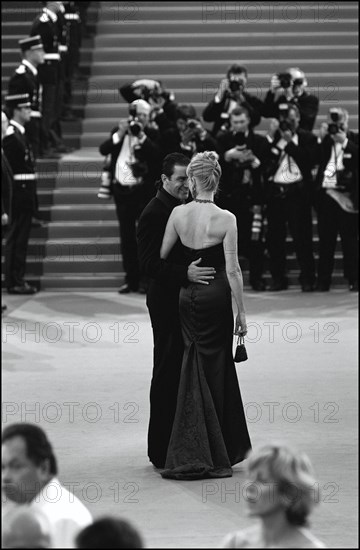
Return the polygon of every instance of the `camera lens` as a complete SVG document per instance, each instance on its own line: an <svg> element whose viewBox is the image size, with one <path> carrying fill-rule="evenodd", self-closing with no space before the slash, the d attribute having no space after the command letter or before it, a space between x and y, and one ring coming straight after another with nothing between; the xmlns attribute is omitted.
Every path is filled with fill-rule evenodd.
<svg viewBox="0 0 360 550"><path fill-rule="evenodd" d="M289 88L291 85L292 78L290 74L288 73L281 73L277 75L280 82L280 86L285 89Z"/></svg>
<svg viewBox="0 0 360 550"><path fill-rule="evenodd" d="M330 135L334 135L338 133L339 128L337 123L330 123L328 126L328 132Z"/></svg>
<svg viewBox="0 0 360 550"><path fill-rule="evenodd" d="M241 86L240 82L235 80L231 81L230 80L229 86L231 91L234 92L239 91Z"/></svg>
<svg viewBox="0 0 360 550"><path fill-rule="evenodd" d="M129 129L132 135L136 137L137 136L140 134L141 130L141 125L139 122L135 121L131 121L129 125Z"/></svg>
<svg viewBox="0 0 360 550"><path fill-rule="evenodd" d="M194 130L196 127L196 123L193 121L189 121L187 125L189 129Z"/></svg>

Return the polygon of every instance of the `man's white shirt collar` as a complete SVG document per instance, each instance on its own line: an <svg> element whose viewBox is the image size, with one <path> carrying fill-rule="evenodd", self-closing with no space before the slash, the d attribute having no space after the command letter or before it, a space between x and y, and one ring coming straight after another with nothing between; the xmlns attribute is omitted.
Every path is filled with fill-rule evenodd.
<svg viewBox="0 0 360 550"><path fill-rule="evenodd" d="M43 12L47 14L54 24L56 22L58 18L56 14L47 8L43 8Z"/></svg>
<svg viewBox="0 0 360 550"><path fill-rule="evenodd" d="M18 128L21 133L24 134L25 134L25 130L24 126L23 126L14 120L12 118L10 121L10 125L11 124L17 128Z"/></svg>
<svg viewBox="0 0 360 550"><path fill-rule="evenodd" d="M22 60L22 64L29 68L34 75L37 76L38 74L38 72L35 66L31 64L28 60L24 59Z"/></svg>

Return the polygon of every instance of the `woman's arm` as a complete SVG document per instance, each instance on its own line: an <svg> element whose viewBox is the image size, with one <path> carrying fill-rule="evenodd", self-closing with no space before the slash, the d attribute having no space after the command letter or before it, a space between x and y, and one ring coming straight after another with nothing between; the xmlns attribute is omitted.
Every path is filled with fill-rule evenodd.
<svg viewBox="0 0 360 550"><path fill-rule="evenodd" d="M228 218L226 222L226 231L223 243L226 265L226 271L231 290L234 296L237 306L238 312L235 325L235 333L239 332L243 335L245 335L247 331L245 315L245 309L243 301L243 281L242 272L238 260L238 237L236 219L234 215L229 212L227 214Z"/></svg>
<svg viewBox="0 0 360 550"><path fill-rule="evenodd" d="M168 220L160 251L160 259L166 259L179 237L176 228L175 224L176 220L176 207L172 212Z"/></svg>

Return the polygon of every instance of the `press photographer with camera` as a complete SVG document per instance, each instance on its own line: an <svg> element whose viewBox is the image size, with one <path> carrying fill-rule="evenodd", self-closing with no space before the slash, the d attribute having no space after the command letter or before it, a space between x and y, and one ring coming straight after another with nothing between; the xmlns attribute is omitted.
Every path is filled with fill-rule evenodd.
<svg viewBox="0 0 360 550"><path fill-rule="evenodd" d="M213 100L209 102L203 112L203 118L205 122L214 122L212 133L215 137L223 125L229 127L229 114L234 108L242 106L246 108L250 117L250 127L256 126L260 123L263 104L261 100L245 91L248 75L246 67L236 64L232 64L229 68L227 72L226 78L222 79L218 89Z"/></svg>
<svg viewBox="0 0 360 550"><path fill-rule="evenodd" d="M181 153L191 159L194 154L208 150L216 150L216 141L202 125L197 116L195 108L190 104L183 104L178 107L175 114L176 122L176 127L166 130L161 137L161 146L164 157L168 154L176 152Z"/></svg>
<svg viewBox="0 0 360 550"><path fill-rule="evenodd" d="M263 171L269 153L269 144L266 138L255 133L250 127L250 117L248 111L243 107L237 107L230 114L230 128L219 132L216 136L223 176L220 183L219 194L217 205L230 211L236 216L238 231L238 252L249 259L250 283L253 289L261 292L267 288L263 279L264 259L263 226L264 206Z"/></svg>
<svg viewBox="0 0 360 550"><path fill-rule="evenodd" d="M294 243L296 255L300 269L300 275L299 279L303 292L309 292L314 290L315 276L315 267L312 246L312 221L311 196L313 189L312 171L317 158L317 144L316 137L310 132L304 130L299 127L300 115L298 108L294 105L285 103L279 106L279 121L274 119L271 124L271 129L268 140L271 145L270 154L265 173L266 181L268 231L267 244L270 260L270 269L273 281L271 289L275 291L286 290L288 286L288 281L286 275L286 238L288 225Z"/></svg>
<svg viewBox="0 0 360 550"><path fill-rule="evenodd" d="M154 184L160 171L160 150L158 144L159 136L158 132L148 126L152 106L140 99L131 103L129 107L130 117L126 120L120 120L119 125L111 131L111 137L102 144L99 149L100 153L105 156L110 155L110 170L111 189L115 202L120 231L121 248L125 275L125 284L120 288L119 293L144 292L143 284L140 280L136 238L136 223L143 209L156 192Z"/></svg>
<svg viewBox="0 0 360 550"><path fill-rule="evenodd" d="M119 92L124 99L129 103L137 99L144 99L152 106L151 119L162 134L167 129L175 126L175 117L177 106L175 99L175 95L171 92L165 90L161 81L146 78L136 80L130 84L126 84L119 88Z"/></svg>
<svg viewBox="0 0 360 550"><path fill-rule="evenodd" d="M265 98L262 114L265 118L279 118L279 105L286 103L293 104L298 107L300 114L300 121L299 128L312 132L319 109L319 100L316 96L309 93L305 90L308 84L304 72L297 68L288 68L285 73L274 74L271 79L270 88Z"/></svg>
<svg viewBox="0 0 360 550"><path fill-rule="evenodd" d="M315 206L317 211L319 239L318 290L326 292L330 289L337 237L340 233L342 247L344 276L348 281L350 291L358 291L358 135L348 129L349 116L347 110L340 108L330 108L328 116L328 123L322 123L319 133L319 165L316 178Z"/></svg>

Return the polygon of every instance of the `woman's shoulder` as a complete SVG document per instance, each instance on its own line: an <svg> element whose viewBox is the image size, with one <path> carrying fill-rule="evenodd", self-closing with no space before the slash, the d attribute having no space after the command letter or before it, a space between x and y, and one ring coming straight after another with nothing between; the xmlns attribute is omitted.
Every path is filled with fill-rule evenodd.
<svg viewBox="0 0 360 550"><path fill-rule="evenodd" d="M259 530L258 526L253 526L243 530L230 533L224 538L220 547L223 548L247 548L256 547L259 542Z"/></svg>

